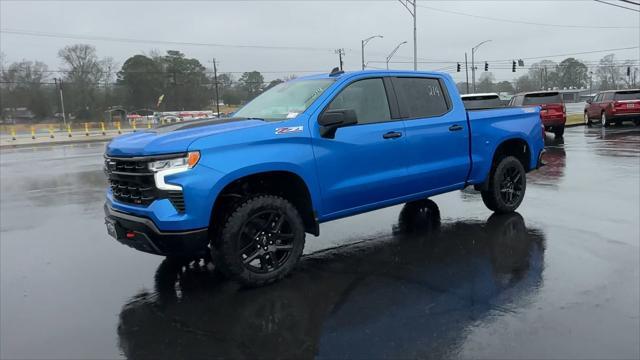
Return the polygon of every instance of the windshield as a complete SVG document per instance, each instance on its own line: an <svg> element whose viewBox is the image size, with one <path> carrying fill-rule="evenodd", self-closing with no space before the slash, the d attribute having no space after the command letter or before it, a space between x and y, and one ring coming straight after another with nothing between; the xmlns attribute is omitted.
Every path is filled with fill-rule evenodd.
<svg viewBox="0 0 640 360"><path fill-rule="evenodd" d="M254 99L234 114L234 117L251 118L259 118L268 121L274 121L294 118L299 114L306 110L336 79L317 79L315 80L296 80L280 84L268 90Z"/></svg>
<svg viewBox="0 0 640 360"><path fill-rule="evenodd" d="M524 100L523 105L534 105L551 104L562 103L560 95L556 91L551 93L542 93L526 94Z"/></svg>
<svg viewBox="0 0 640 360"><path fill-rule="evenodd" d="M498 96L494 95L489 95L485 96L471 96L462 98L464 105L467 110L471 110L488 109L500 107L504 107L503 103Z"/></svg>
<svg viewBox="0 0 640 360"><path fill-rule="evenodd" d="M614 100L640 100L640 90L636 91L620 92L615 93L614 98Z"/></svg>

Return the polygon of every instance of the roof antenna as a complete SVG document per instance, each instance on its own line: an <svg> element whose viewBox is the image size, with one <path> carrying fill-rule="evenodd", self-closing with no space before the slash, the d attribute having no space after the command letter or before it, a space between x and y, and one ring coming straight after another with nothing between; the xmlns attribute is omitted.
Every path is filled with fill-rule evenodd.
<svg viewBox="0 0 640 360"><path fill-rule="evenodd" d="M336 67L332 69L329 75L332 76L337 76L344 73L344 71L340 70L339 67Z"/></svg>

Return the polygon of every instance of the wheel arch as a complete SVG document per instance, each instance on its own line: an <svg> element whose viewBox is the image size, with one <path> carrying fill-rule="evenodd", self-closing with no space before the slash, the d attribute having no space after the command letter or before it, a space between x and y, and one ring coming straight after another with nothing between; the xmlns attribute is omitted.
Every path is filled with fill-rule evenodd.
<svg viewBox="0 0 640 360"><path fill-rule="evenodd" d="M494 150L490 167L485 179L481 184L475 186L477 190L487 190L488 188L490 177L498 162L502 157L512 156L516 157L522 164L526 172L531 171L531 166L532 158L531 147L527 141L519 136L514 138L509 138L502 141Z"/></svg>
<svg viewBox="0 0 640 360"><path fill-rule="evenodd" d="M239 176L228 179L215 198L212 207L210 218L210 228L215 237L220 229L219 225L224 224L231 208L252 196L268 194L280 196L292 203L299 212L304 224L305 232L315 235L319 235L319 226L316 216L314 203L309 185L302 176L291 170L271 170L246 173Z"/></svg>

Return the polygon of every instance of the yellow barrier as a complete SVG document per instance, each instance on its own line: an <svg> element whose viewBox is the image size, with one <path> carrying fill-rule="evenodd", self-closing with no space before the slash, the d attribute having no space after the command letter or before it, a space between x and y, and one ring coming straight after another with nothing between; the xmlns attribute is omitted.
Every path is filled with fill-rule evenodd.
<svg viewBox="0 0 640 360"><path fill-rule="evenodd" d="M85 122L85 136L89 136L89 126L87 122Z"/></svg>
<svg viewBox="0 0 640 360"><path fill-rule="evenodd" d="M102 133L103 136L107 135L106 134L105 130L105 126L104 122L100 122Z"/></svg>
<svg viewBox="0 0 640 360"><path fill-rule="evenodd" d="M147 120L147 128L150 129L151 129L151 124L150 120Z"/></svg>
<svg viewBox="0 0 640 360"><path fill-rule="evenodd" d="M68 137L70 138L72 137L71 126L69 123L67 126Z"/></svg>
<svg viewBox="0 0 640 360"><path fill-rule="evenodd" d="M117 120L116 125L118 132L118 134L122 134L121 129L121 124L119 120L118 122Z"/></svg>
<svg viewBox="0 0 640 360"><path fill-rule="evenodd" d="M164 125L165 124L165 120L163 117L161 120L161 125Z"/></svg>
<svg viewBox="0 0 640 360"><path fill-rule="evenodd" d="M136 121L134 118L132 121L132 127L134 132L136 132Z"/></svg>
<svg viewBox="0 0 640 360"><path fill-rule="evenodd" d="M34 140L36 139L35 134L35 127L33 126L31 126L31 131L32 139Z"/></svg>
<svg viewBox="0 0 640 360"><path fill-rule="evenodd" d="M15 142L16 138L16 132L14 127L12 127L11 130L12 140L14 140Z"/></svg>

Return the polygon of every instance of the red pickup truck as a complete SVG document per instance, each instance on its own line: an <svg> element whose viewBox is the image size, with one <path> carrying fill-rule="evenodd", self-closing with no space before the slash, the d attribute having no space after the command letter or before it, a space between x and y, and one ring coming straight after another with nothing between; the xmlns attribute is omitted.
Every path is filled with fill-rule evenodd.
<svg viewBox="0 0 640 360"><path fill-rule="evenodd" d="M636 125L640 125L640 89L630 89L628 90L612 90L599 92L594 98L587 101L584 112L584 121L586 126L591 126L593 119L597 119L602 126L606 127L612 122L619 124L623 121L628 120L632 120Z"/></svg>
<svg viewBox="0 0 640 360"><path fill-rule="evenodd" d="M517 93L511 100L509 106L540 106L540 117L545 130L554 133L556 137L562 137L564 133L566 120L566 109L558 91L536 91L538 92Z"/></svg>

